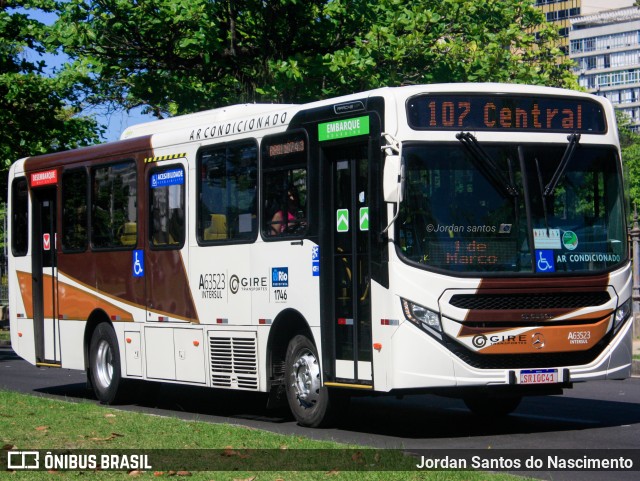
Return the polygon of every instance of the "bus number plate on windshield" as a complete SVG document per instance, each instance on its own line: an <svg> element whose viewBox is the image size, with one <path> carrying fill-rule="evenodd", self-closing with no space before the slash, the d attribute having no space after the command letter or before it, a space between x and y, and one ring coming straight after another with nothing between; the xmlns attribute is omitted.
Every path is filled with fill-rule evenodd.
<svg viewBox="0 0 640 481"><path fill-rule="evenodd" d="M558 369L537 369L535 370L524 370L520 371L520 384L549 384L558 382Z"/></svg>

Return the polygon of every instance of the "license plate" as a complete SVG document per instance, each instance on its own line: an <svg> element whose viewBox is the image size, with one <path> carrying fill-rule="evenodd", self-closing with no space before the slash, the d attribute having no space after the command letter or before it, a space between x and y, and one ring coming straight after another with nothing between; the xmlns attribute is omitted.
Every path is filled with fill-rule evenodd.
<svg viewBox="0 0 640 481"><path fill-rule="evenodd" d="M550 384L558 382L558 369L537 369L535 370L524 370L520 371L520 384Z"/></svg>

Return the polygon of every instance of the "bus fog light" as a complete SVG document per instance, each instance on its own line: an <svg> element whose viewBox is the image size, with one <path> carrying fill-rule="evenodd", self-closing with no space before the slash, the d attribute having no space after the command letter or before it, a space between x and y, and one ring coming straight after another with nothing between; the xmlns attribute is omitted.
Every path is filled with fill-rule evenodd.
<svg viewBox="0 0 640 481"><path fill-rule="evenodd" d="M423 329L441 334L442 330L440 321L440 317L438 313L419 305L403 299L402 300L403 311L406 319Z"/></svg>

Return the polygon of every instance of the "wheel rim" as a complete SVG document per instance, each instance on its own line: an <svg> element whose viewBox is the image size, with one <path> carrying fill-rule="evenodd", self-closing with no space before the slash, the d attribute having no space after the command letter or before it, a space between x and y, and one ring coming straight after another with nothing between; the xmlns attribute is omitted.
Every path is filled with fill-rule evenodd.
<svg viewBox="0 0 640 481"><path fill-rule="evenodd" d="M106 340L101 340L98 346L96 356L96 375L100 383L104 388L108 388L111 384L113 376L113 358L111 346L109 344Z"/></svg>
<svg viewBox="0 0 640 481"><path fill-rule="evenodd" d="M297 398L302 406L306 408L312 407L318 402L320 395L320 370L319 365L315 356L310 350L302 350L294 363L293 362L291 377L291 385Z"/></svg>

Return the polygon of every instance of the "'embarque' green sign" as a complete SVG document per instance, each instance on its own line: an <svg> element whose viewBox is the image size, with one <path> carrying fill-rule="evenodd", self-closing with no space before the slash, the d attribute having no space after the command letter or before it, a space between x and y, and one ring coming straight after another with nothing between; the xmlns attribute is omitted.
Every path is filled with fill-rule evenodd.
<svg viewBox="0 0 640 481"><path fill-rule="evenodd" d="M319 141L333 140L356 136L369 134L369 117L367 116L360 117L324 123L318 125L318 131Z"/></svg>

